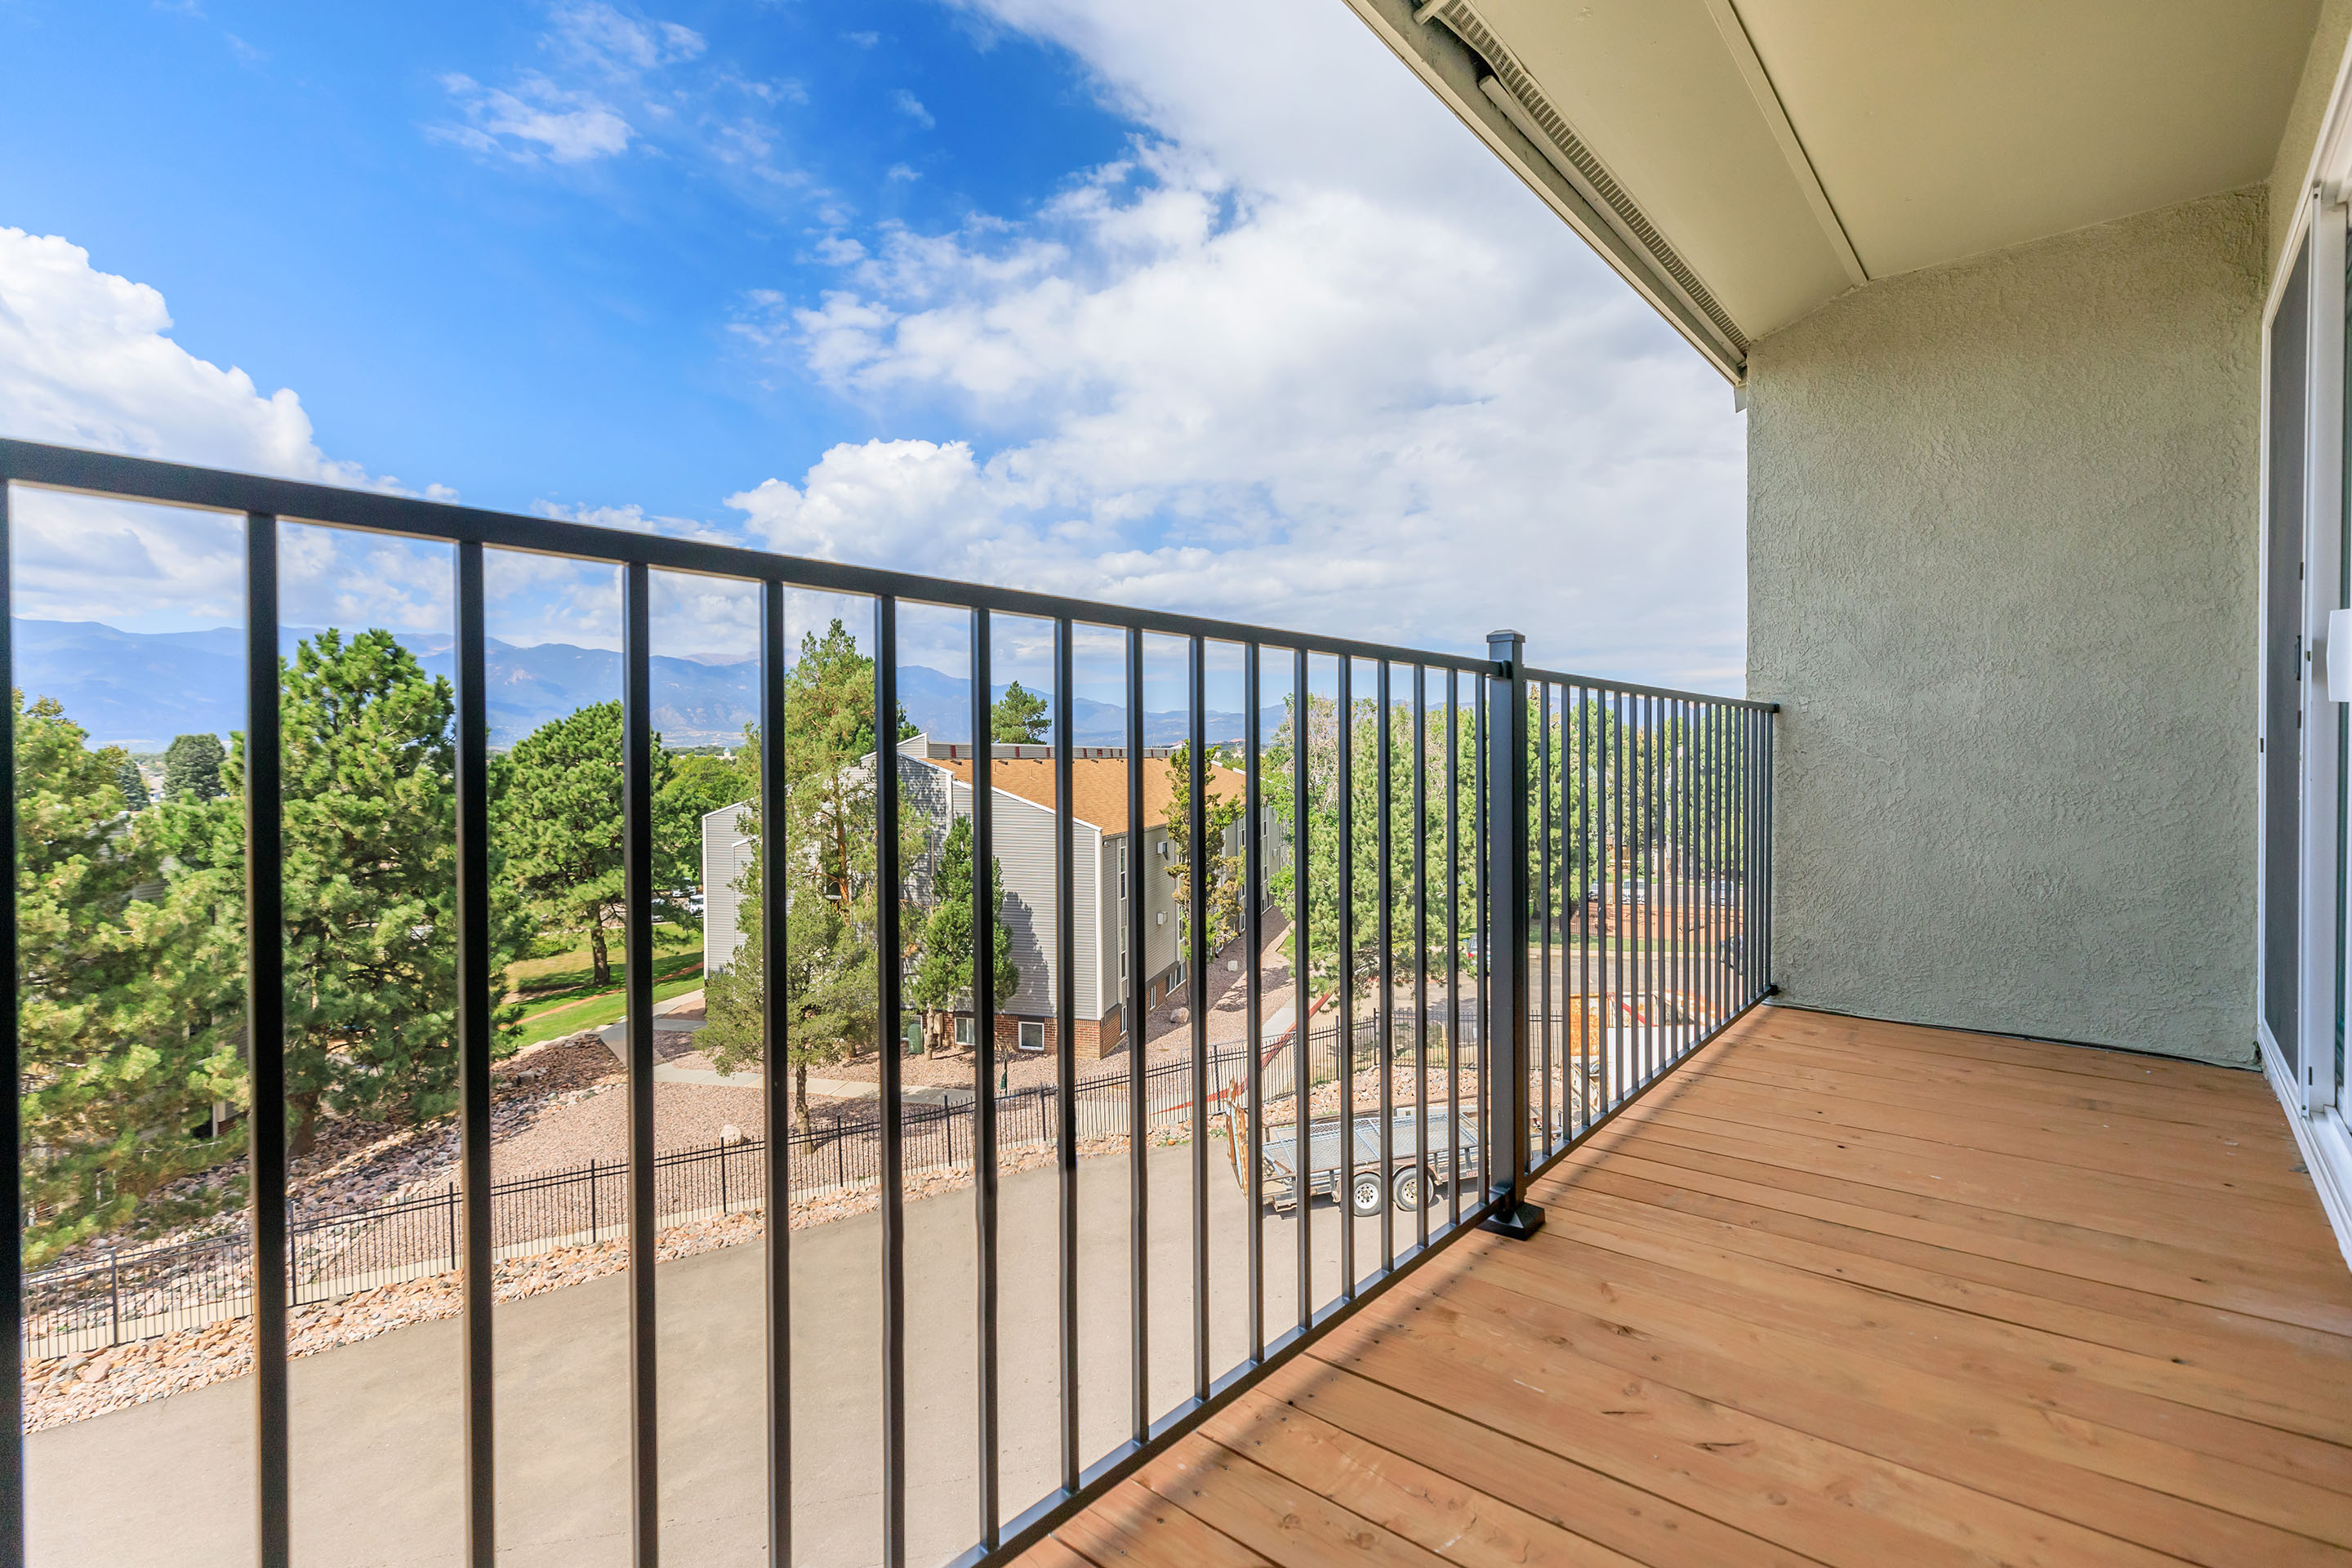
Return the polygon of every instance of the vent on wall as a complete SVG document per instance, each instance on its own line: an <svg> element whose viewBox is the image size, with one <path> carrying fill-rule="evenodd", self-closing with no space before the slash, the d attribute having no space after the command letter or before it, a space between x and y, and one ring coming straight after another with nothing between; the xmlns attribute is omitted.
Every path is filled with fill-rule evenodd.
<svg viewBox="0 0 2352 1568"><path fill-rule="evenodd" d="M1586 197L1613 219L1622 235L1647 254L1696 310L1716 327L1738 357L1745 358L1749 343L1732 318L1549 101L1530 75L1467 0L1430 0L1414 13L1418 23L1440 22L1486 62L1493 76L1480 85L1533 138L1549 143L1556 164L1580 186Z"/></svg>

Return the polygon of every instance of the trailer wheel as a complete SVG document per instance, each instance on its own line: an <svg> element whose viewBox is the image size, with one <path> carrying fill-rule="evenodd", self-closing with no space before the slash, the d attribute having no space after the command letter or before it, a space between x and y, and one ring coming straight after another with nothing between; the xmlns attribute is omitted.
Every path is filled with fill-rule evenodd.
<svg viewBox="0 0 2352 1568"><path fill-rule="evenodd" d="M1366 1171L1356 1173L1351 1184L1349 1205L1353 1214L1360 1217L1374 1217L1381 1212L1386 1195L1382 1180L1378 1172Z"/></svg>
<svg viewBox="0 0 2352 1568"><path fill-rule="evenodd" d="M1422 1206L1423 1196L1429 1186L1428 1173L1423 1167L1409 1166L1395 1173L1391 1189L1394 1203L1398 1209L1407 1212L1416 1211Z"/></svg>

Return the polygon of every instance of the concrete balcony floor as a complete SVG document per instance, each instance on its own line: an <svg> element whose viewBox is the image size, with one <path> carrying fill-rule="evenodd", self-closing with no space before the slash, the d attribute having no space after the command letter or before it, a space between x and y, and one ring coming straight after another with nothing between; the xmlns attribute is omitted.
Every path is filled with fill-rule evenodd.
<svg viewBox="0 0 2352 1568"><path fill-rule="evenodd" d="M2130 1055L1760 1009L1535 1186L1549 1223L1532 1241L1467 1238L1030 1552L1036 1568L1123 1564L1518 1563L1764 1564L2203 1563L2219 1567L2352 1562L2352 1284L2273 1095L2257 1075Z"/></svg>

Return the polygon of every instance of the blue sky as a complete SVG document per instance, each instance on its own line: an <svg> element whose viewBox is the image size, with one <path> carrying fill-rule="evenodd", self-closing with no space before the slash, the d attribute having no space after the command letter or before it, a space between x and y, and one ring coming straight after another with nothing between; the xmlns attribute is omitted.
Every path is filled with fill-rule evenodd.
<svg viewBox="0 0 2352 1568"><path fill-rule="evenodd" d="M1450 118L1337 0L1148 8L1115 0L971 0L967 3L275 6L221 0L0 0L1 105L0 432L425 493L1295 626L1465 648L1494 624L1519 624L1547 664L1730 689L1741 665L1740 426L1726 386ZM163 626L232 619L233 539L204 521L49 500L21 508L19 612ZM301 557L290 616L424 626L446 621L440 557L349 542ZM499 631L512 640L611 641L606 577L535 566L509 574ZM750 622L744 596L673 584L659 634L680 651L739 650Z"/></svg>

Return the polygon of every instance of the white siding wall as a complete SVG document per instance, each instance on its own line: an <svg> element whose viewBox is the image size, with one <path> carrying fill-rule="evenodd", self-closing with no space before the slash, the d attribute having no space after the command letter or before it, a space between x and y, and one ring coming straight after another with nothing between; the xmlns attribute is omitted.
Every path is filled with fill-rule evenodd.
<svg viewBox="0 0 2352 1568"><path fill-rule="evenodd" d="M741 892L738 885L745 869L752 863L753 848L746 839L749 803L737 803L704 816L701 822L702 886L704 907L706 974L727 968L744 939L740 920Z"/></svg>

